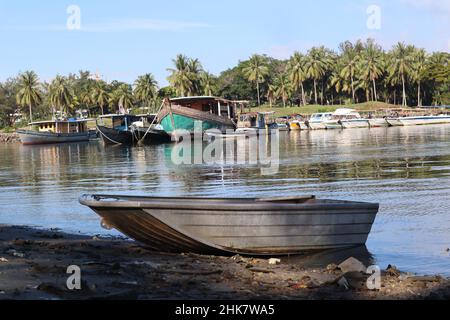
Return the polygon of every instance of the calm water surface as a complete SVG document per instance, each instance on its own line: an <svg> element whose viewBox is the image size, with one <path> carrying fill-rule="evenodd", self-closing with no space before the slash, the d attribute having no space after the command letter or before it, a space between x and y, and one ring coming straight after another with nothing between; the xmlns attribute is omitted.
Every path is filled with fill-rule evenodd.
<svg viewBox="0 0 450 320"><path fill-rule="evenodd" d="M246 196L251 197L314 194L320 197L381 203L381 208L366 247L382 268L393 263L403 270L421 273L438 273L450 275L450 253L445 250L450 247L450 125L425 127L364 129L288 133L280 135L280 166L278 175L263 176L258 165L198 165L187 167L177 167L171 161L172 145L139 148L105 147L98 143L40 146L0 145L0 223L44 227L60 228L65 231L89 234L116 234L100 228L97 216L87 208L78 204L78 197L83 193L102 193L173 196Z"/></svg>

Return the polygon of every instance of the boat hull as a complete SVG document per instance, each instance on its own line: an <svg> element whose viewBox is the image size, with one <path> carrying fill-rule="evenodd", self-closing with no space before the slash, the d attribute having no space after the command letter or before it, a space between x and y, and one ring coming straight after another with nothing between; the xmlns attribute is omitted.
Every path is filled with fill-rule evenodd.
<svg viewBox="0 0 450 320"><path fill-rule="evenodd" d="M330 121L328 121L324 123L325 126L327 130L330 130L343 129L343 127L340 121L334 120Z"/></svg>
<svg viewBox="0 0 450 320"><path fill-rule="evenodd" d="M307 124L309 128L309 129L314 130L323 130L327 129L324 123L322 122L308 122Z"/></svg>
<svg viewBox="0 0 450 320"><path fill-rule="evenodd" d="M402 124L404 126L425 125L442 124L450 123L450 116L426 116L422 117L411 117L399 118L399 120Z"/></svg>
<svg viewBox="0 0 450 320"><path fill-rule="evenodd" d="M211 129L217 129L223 132L230 130L234 130L236 127L234 123L228 118L205 112L185 107L177 106L172 106L170 107L166 106L161 112L159 116L159 121L163 128L167 133L171 134L176 130L186 130L192 134L195 130L195 121L202 121L202 127L201 129L203 132Z"/></svg>
<svg viewBox="0 0 450 320"><path fill-rule="evenodd" d="M373 119L368 119L370 129L371 128L384 127L388 127L389 125L389 123L385 120L387 119L381 118L375 118Z"/></svg>
<svg viewBox="0 0 450 320"><path fill-rule="evenodd" d="M171 142L171 136L162 130L150 129L144 127L140 128L131 129L126 131L114 129L103 126L97 125L97 129L100 134L104 143L110 145L133 145L141 141L145 145L150 145L167 143Z"/></svg>
<svg viewBox="0 0 450 320"><path fill-rule="evenodd" d="M305 122L295 121L294 121L289 124L289 126L291 131L300 131L307 130L309 129Z"/></svg>
<svg viewBox="0 0 450 320"><path fill-rule="evenodd" d="M342 126L344 129L363 128L369 128L369 124L368 120L364 119L354 119L350 120L342 120L340 121Z"/></svg>
<svg viewBox="0 0 450 320"><path fill-rule="evenodd" d="M53 144L63 143L80 142L90 141L90 135L88 132L82 133L72 133L68 134L62 133L40 132L33 131L29 130L16 130L17 134L18 134L23 145L30 145Z"/></svg>
<svg viewBox="0 0 450 320"><path fill-rule="evenodd" d="M157 251L180 252L193 252L203 254L216 254L275 255L295 254L311 250L348 247L362 245L366 242L378 210L378 204L373 204L310 199L302 203L285 203L261 201L249 199L211 199L177 198L166 199L162 198L90 196L84 196L79 200L82 204L87 205L103 218L104 223Z"/></svg>

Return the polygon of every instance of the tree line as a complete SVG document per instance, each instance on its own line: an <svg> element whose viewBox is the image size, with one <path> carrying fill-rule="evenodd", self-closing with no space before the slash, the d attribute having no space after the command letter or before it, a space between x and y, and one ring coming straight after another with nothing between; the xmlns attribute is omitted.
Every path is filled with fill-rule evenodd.
<svg viewBox="0 0 450 320"><path fill-rule="evenodd" d="M401 43L386 51L372 39L354 43L347 41L340 44L337 52L323 46L311 48L306 54L296 52L287 60L275 59L266 55L255 55L216 76L205 70L200 61L180 54L173 61L173 66L167 69L169 86L160 88L152 73L141 75L133 84L116 81L109 82L96 78L88 71L84 71L66 76L58 76L50 82L40 82L38 75L32 71L27 71L0 84L0 126L12 125L10 115L18 109L30 120L34 118L44 118L56 113L69 115L80 109L86 109L92 115L123 111L131 111L135 113L156 112L163 97L207 95L215 95L234 100L249 100L255 105L267 104L271 107L277 106L284 107L295 105L304 106L310 104L323 105L350 104L371 101L380 101L400 106L450 105L450 54L445 52L428 53L423 49Z"/></svg>

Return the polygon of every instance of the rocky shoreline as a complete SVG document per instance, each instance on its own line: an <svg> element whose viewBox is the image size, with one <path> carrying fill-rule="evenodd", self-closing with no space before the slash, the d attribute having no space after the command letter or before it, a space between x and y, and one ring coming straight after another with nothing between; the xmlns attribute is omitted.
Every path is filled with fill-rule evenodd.
<svg viewBox="0 0 450 320"><path fill-rule="evenodd" d="M323 252L301 257L261 258L203 256L192 254L171 254L150 252L138 244L127 239L92 237L67 234L54 230L39 230L25 227L0 226L0 299L190 299L263 299L292 299L296 300L325 299L339 300L358 299L370 300L389 299L450 299L450 279L437 276L420 276L404 273L391 266L381 272L380 289L369 290L366 285L369 275L363 272L372 259L365 248L357 248L343 251ZM67 289L68 266L79 266L81 273L81 290L72 290ZM356 254L362 261L355 259Z"/></svg>
<svg viewBox="0 0 450 320"><path fill-rule="evenodd" d="M20 143L20 139L18 134L16 133L4 133L0 132L0 143Z"/></svg>

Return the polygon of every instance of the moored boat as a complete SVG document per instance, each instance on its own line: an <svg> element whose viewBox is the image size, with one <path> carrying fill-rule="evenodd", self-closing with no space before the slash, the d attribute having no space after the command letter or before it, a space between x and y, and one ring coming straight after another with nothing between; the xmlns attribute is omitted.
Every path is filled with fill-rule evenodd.
<svg viewBox="0 0 450 320"><path fill-rule="evenodd" d="M152 124L154 122L156 115L139 115L117 114L99 116L97 123L97 129L102 139L105 144L128 145L133 145L141 141L143 144L147 145L171 142L171 137L163 130L161 126Z"/></svg>
<svg viewBox="0 0 450 320"><path fill-rule="evenodd" d="M51 144L77 142L89 141L91 135L87 127L87 120L85 119L81 120L73 118L65 120L52 120L29 123L30 129L20 129L16 131L23 145Z"/></svg>
<svg viewBox="0 0 450 320"><path fill-rule="evenodd" d="M424 125L441 124L445 124L450 123L450 115L446 115L442 114L443 115L431 116L418 116L402 117L398 118L398 120L403 126Z"/></svg>
<svg viewBox="0 0 450 320"><path fill-rule="evenodd" d="M218 129L224 133L228 130L234 130L236 127L235 123L236 115L236 103L232 101L216 97L208 96L199 96L197 97L184 97L167 100L162 109L158 115L158 121L167 133L172 134L177 130L186 130L192 134L195 130L195 121L201 121L202 125L202 132L206 131L210 129Z"/></svg>
<svg viewBox="0 0 450 320"><path fill-rule="evenodd" d="M277 124L274 118L275 112L252 112L250 113L244 113L239 116L237 125L236 134L257 134L255 135L263 134L271 134L274 129L280 131L280 126L283 131L282 124ZM289 130L285 124L284 131Z"/></svg>
<svg viewBox="0 0 450 320"><path fill-rule="evenodd" d="M306 123L308 127L312 130L315 130L326 129L325 122L332 119L333 115L332 113L316 113L315 115L314 113Z"/></svg>
<svg viewBox="0 0 450 320"><path fill-rule="evenodd" d="M342 129L361 128L369 128L369 123L367 119L362 118L360 114L356 110L344 108L336 110L333 114L333 118L330 120L325 122L325 126L329 129L337 129L344 128Z"/></svg>
<svg viewBox="0 0 450 320"><path fill-rule="evenodd" d="M252 198L225 199L215 198L175 198L85 195L80 198L80 203L89 207L103 218L102 226L113 228L157 251L172 252L190 252L206 254L282 255L299 253L312 250L348 247L362 245L366 242L379 208L379 204L331 200L320 200L312 196L301 197L256 199Z"/></svg>
<svg viewBox="0 0 450 320"><path fill-rule="evenodd" d="M291 131L300 131L307 130L309 129L304 119L301 115L294 115L289 117L288 123Z"/></svg>

